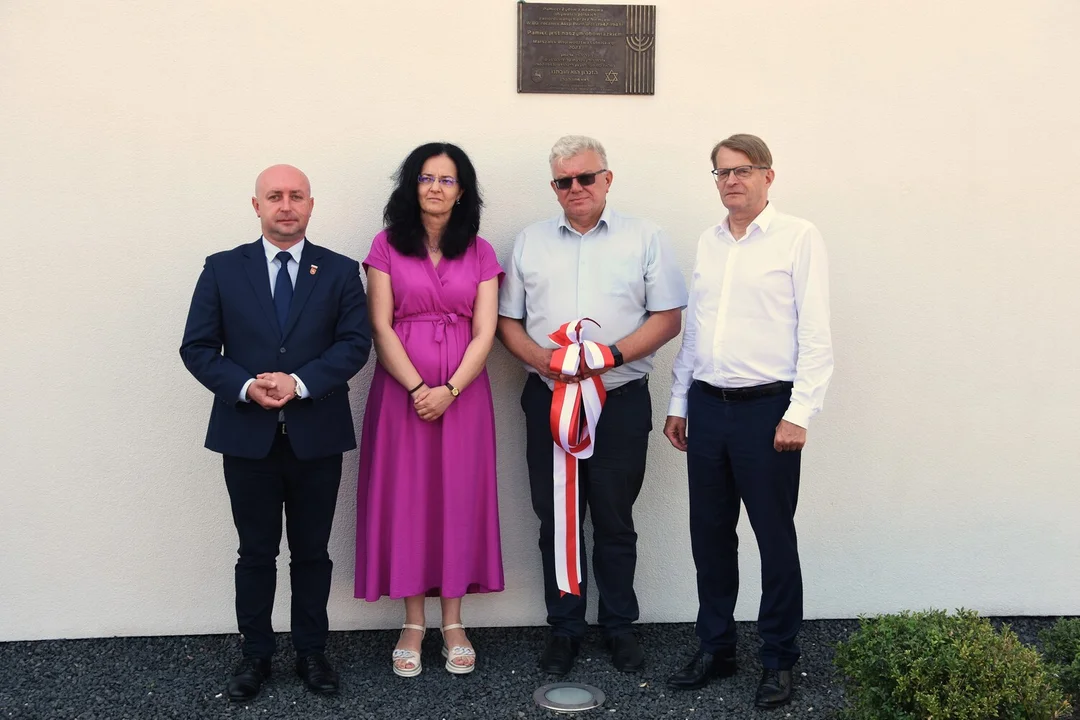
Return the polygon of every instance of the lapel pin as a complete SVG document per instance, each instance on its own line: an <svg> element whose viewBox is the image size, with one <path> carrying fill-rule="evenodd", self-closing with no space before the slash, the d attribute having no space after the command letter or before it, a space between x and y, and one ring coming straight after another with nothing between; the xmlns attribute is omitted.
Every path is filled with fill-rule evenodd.
<svg viewBox="0 0 1080 720"><path fill-rule="evenodd" d="M318 269L318 265L311 265L309 269L309 274L311 275L315 275Z"/></svg>

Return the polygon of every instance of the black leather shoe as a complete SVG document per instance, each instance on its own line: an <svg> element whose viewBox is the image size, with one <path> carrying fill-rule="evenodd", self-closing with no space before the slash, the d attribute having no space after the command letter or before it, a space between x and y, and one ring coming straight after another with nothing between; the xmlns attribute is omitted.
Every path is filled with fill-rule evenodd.
<svg viewBox="0 0 1080 720"><path fill-rule="evenodd" d="M612 655L612 663L617 670L627 673L632 673L640 671L644 668L645 662L644 653L634 633L625 633L610 638L605 642Z"/></svg>
<svg viewBox="0 0 1080 720"><path fill-rule="evenodd" d="M734 676L737 670L736 659L733 651L729 654L715 654L699 649L690 661L683 669L669 677L667 682L670 688L688 690L702 688L715 678L724 678Z"/></svg>
<svg viewBox="0 0 1080 720"><path fill-rule="evenodd" d="M257 697L264 681L271 676L271 661L267 658L260 659L258 658L244 657L234 670L227 686L227 695L229 700L233 702L249 702Z"/></svg>
<svg viewBox="0 0 1080 720"><path fill-rule="evenodd" d="M550 635L548 639L546 646L539 660L539 666L542 671L555 675L565 675L570 671L580 648L580 641L570 637Z"/></svg>
<svg viewBox="0 0 1080 720"><path fill-rule="evenodd" d="M318 694L333 694L338 692L340 685L338 674L334 670L323 653L315 653L296 660L296 669L297 673L311 692Z"/></svg>
<svg viewBox="0 0 1080 720"><path fill-rule="evenodd" d="M779 670L765 668L763 672L757 691L755 699L756 707L764 709L776 708L790 703L792 696L792 687L793 683L791 670Z"/></svg>

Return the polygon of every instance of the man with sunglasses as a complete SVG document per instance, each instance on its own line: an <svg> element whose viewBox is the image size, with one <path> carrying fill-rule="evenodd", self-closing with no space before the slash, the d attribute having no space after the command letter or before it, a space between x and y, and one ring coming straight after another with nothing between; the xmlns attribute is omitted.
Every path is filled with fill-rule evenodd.
<svg viewBox="0 0 1080 720"><path fill-rule="evenodd" d="M717 144L711 155L713 174L728 217L700 235L684 338L674 365L672 391L664 433L674 447L687 453L692 550L697 570L699 609L696 630L701 645L687 666L669 678L670 687L696 690L715 678L736 673L734 611L738 590L737 524L744 503L761 553L762 594L758 620L763 671L754 703L762 709L789 704L792 692L792 667L801 655L795 640L802 621L802 583L794 519L798 495L801 453L810 419L819 412L833 370L826 251L821 235L812 223L778 212L767 197L774 178L771 153L764 142L753 135L737 134Z"/></svg>
<svg viewBox="0 0 1080 720"><path fill-rule="evenodd" d="M586 591L584 541L580 520L588 506L594 526L593 564L600 596L598 618L617 670L634 673L644 667L644 654L631 628L639 613L634 587L637 539L631 510L643 483L652 413L648 381L655 351L678 334L687 297L685 282L663 232L655 224L618 213L607 206L606 198L613 179L602 144L590 137L568 136L557 141L550 154L551 186L564 213L526 228L516 238L500 297L498 335L509 351L525 364L528 376L520 401L526 417L527 457L533 506L541 522L540 541L550 635L539 662L542 670L560 676L570 671L585 632ZM558 383L575 383L600 374L607 397L595 431L592 457L577 461L579 509L574 519L572 501L555 502L561 483L556 483L551 422L553 390ZM570 378L550 368L556 344L548 336L566 323L579 318L590 318L584 338L605 346L609 367L582 370ZM575 593L561 590L555 564L565 569L575 552L582 574ZM557 559L556 547L566 548Z"/></svg>

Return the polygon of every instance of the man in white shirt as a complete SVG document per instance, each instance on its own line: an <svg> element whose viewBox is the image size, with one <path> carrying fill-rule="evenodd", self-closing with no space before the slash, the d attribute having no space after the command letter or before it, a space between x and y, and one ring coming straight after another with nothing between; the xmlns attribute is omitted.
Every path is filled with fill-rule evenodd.
<svg viewBox="0 0 1080 720"><path fill-rule="evenodd" d="M798 495L801 453L810 419L820 410L833 367L829 313L827 259L822 236L811 222L779 213L767 198L774 176L771 153L764 142L753 135L737 134L721 142L712 151L713 174L728 217L700 234L683 342L674 365L672 393L664 433L675 448L687 453L692 548L697 572L699 607L696 629L701 645L688 665L668 679L670 687L698 689L714 678L735 674L736 629L733 614L738 593L737 522L744 502L761 552L762 594L758 623L763 671L754 702L763 709L789 704L792 692L792 667L801 655L795 640L802 621L802 583L794 518Z"/></svg>
<svg viewBox="0 0 1080 720"><path fill-rule="evenodd" d="M560 676L570 671L586 629L586 562L581 521L588 505L594 528L593 566L599 595L598 618L618 671L637 672L644 666L644 654L631 629L639 615L634 586L637 538L631 510L643 484L652 414L648 380L655 352L678 334L687 297L685 281L663 232L653 223L616 212L605 201L613 178L603 146L593 138L567 135L556 143L549 158L553 178L551 185L564 213L526 228L517 236L500 293L498 335L508 350L524 363L529 374L520 400L526 418L527 456L533 507L541 522L540 537L548 621L552 629L539 666L548 673ZM601 381L607 397L594 432L591 457L581 459L568 471L561 451L553 454L552 408L568 407L557 398L569 393L575 383L598 396L595 375ZM605 366L568 375L552 367L553 352L568 343L565 335L560 344L549 338L561 325L586 317L597 323L584 323L584 339L598 344L593 349L604 355ZM578 507L570 500L574 481L580 491ZM555 420L573 417L567 412Z"/></svg>

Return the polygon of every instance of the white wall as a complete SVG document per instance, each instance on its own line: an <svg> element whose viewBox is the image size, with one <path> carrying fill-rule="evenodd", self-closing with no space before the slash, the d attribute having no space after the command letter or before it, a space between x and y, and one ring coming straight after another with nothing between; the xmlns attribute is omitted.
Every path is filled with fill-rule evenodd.
<svg viewBox="0 0 1080 720"><path fill-rule="evenodd" d="M271 163L288 161L308 171L317 197L311 239L358 258L370 247L396 164L418 143L443 138L463 145L477 164L488 205L482 232L505 258L517 229L558 209L545 183L547 149L564 132L593 134L605 141L616 178L610 201L665 225L689 274L698 232L723 217L705 158L714 142L733 132L756 132L770 143L776 160L776 206L819 224L831 251L837 369L824 414L811 426L799 515L808 617L840 617L905 608L969 606L990 614L1080 613L1080 452L1080 323L1076 320L1080 242L1076 73L1080 6L1075 0L719 3L708 0L658 0L657 93L653 98L517 95L514 1L453 3L99 2L11 0L0 5L0 224L7 239L0 284L3 330L0 348L0 639L234 631L231 568L237 547L218 457L201 448L211 397L183 369L177 351L191 291L205 255L258 237L249 202L255 173ZM467 602L466 622L495 625L543 623L535 520L529 507L518 394L523 374L500 347L490 359L500 430L500 489L507 591ZM641 540L638 585L644 621L691 621L696 610L683 460L656 432L637 516ZM334 629L390 627L401 621L396 602L365 603L351 598L356 453L348 455L331 552L336 564L330 611ZM754 543L744 520L742 619L756 615L758 586ZM653 385L657 428L663 421L674 345L662 351ZM353 405L359 418L371 368L354 382ZM286 628L287 582L282 583L276 618Z"/></svg>

